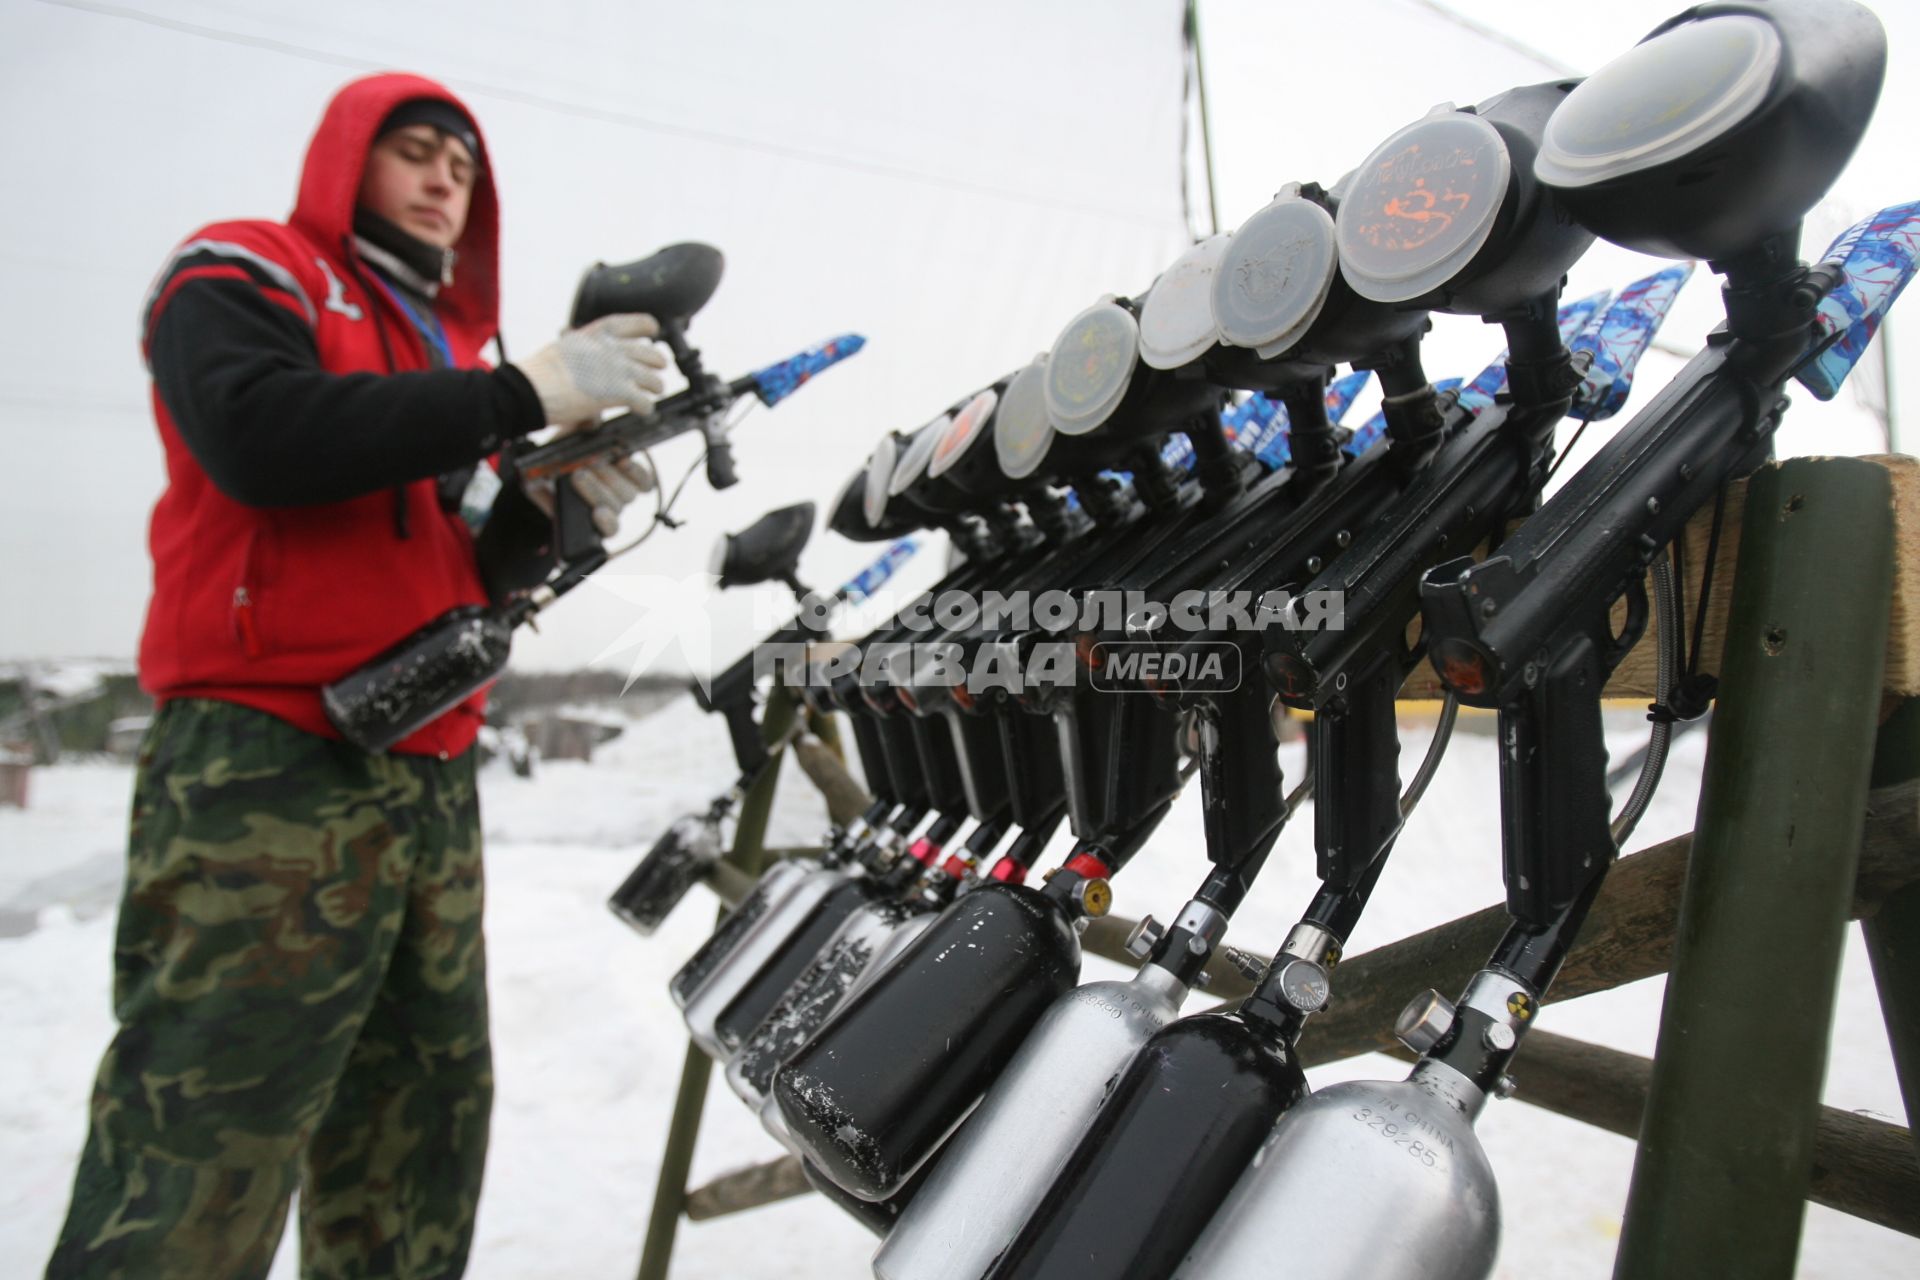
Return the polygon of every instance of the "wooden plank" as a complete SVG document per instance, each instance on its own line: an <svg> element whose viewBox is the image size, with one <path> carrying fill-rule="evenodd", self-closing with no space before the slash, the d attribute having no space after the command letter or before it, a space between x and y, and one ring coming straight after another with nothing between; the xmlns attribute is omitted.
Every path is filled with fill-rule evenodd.
<svg viewBox="0 0 1920 1280"><path fill-rule="evenodd" d="M805 1178L800 1161L790 1154L775 1160L724 1174L687 1194L686 1215L691 1222L707 1220L810 1193L813 1189Z"/></svg>
<svg viewBox="0 0 1920 1280"><path fill-rule="evenodd" d="M1911 1157L1911 1136L1905 1127L1829 1107L1821 1110L1816 1140L1810 1200L1906 1234L1920 1236L1920 1168ZM1536 1030L1530 1034L1516 1063L1519 1100L1634 1140L1637 1135L1653 1064L1644 1057ZM687 1194L686 1215L692 1221L706 1221L812 1192L796 1157L785 1157L725 1174ZM1395 1056L1410 1060L1411 1052L1397 1046Z"/></svg>
<svg viewBox="0 0 1920 1280"><path fill-rule="evenodd" d="M1920 1236L1920 1165L1913 1158L1912 1136L1905 1127L1831 1107L1821 1107L1817 1122L1808 1199L1909 1235ZM1515 1061L1516 1098L1637 1141L1653 1071L1652 1059L1537 1030L1529 1033Z"/></svg>
<svg viewBox="0 0 1920 1280"><path fill-rule="evenodd" d="M1393 1052L1392 1022L1406 1002L1427 986L1452 996L1485 961L1510 922L1503 904L1496 905L1343 961L1333 972L1333 1002L1309 1023L1300 1049L1303 1062L1312 1066L1372 1051ZM1685 834L1621 859L1609 874L1577 942L1554 985L1549 1000L1560 1002L1666 972L1692 838ZM1856 919L1871 915L1888 895L1920 881L1920 780L1870 790L1851 915ZM1246 948L1223 947L1210 963L1205 994L1230 1002L1249 994L1261 975L1265 959ZM1081 940L1087 952L1138 967L1122 946L1137 922L1114 914L1091 923Z"/></svg>
<svg viewBox="0 0 1920 1280"><path fill-rule="evenodd" d="M1452 996L1484 962L1509 923L1503 903L1344 961L1333 974L1334 1003L1309 1024L1301 1045L1301 1057L1308 1066L1393 1046L1392 1023L1408 999L1428 986ZM1673 931L1693 837L1686 834L1620 860L1610 872L1576 944L1549 994L1549 1002L1563 1001L1664 973L1670 963ZM1852 915L1859 919L1896 888L1920 881L1920 783L1903 783L1870 792Z"/></svg>
<svg viewBox="0 0 1920 1280"><path fill-rule="evenodd" d="M1412 1055L1391 1036L1391 1021L1408 998L1425 985L1456 992L1484 961L1507 924L1504 906L1496 906L1345 961L1336 971L1334 1004L1310 1024L1301 1055L1309 1066L1377 1050L1405 1059ZM1682 836L1622 859L1612 872L1552 993L1559 1001L1664 972L1692 837ZM1920 1175L1907 1129L1828 1108L1819 1118L1811 1199L1909 1234L1920 1235ZM1520 1058L1521 1100L1635 1138L1652 1066L1645 1059L1534 1030ZM1869 792L1852 916L1867 917L1891 894L1920 883L1920 782L1904 782ZM700 1221L809 1191L796 1159L785 1158L718 1178L688 1196L687 1216ZM1207 995L1231 1001L1251 993L1265 962L1249 950L1222 946L1208 967ZM1138 967L1123 945L1137 922L1113 915L1092 922L1081 939L1087 952Z"/></svg>
<svg viewBox="0 0 1920 1280"><path fill-rule="evenodd" d="M1896 555L1890 626L1883 683L1887 693L1905 696L1920 694L1920 461L1906 455L1881 455L1870 459L1888 468L1893 483ZM1700 671L1715 676L1721 671L1726 624L1737 567L1737 550L1748 481L1742 479L1729 486L1701 646ZM1605 690L1608 697L1652 700L1654 696L1658 625L1650 619L1645 636L1617 669ZM1685 530L1683 590L1687 640L1690 646L1711 535L1712 505L1696 513ZM1430 665L1422 664L1410 677L1400 696L1404 699L1436 699L1445 693ZM1625 619L1624 600L1615 610L1616 626Z"/></svg>
<svg viewBox="0 0 1920 1280"><path fill-rule="evenodd" d="M794 743L793 752L803 771L825 799L831 821L842 826L866 811L873 803L873 799L849 773L843 760L818 737L803 736Z"/></svg>

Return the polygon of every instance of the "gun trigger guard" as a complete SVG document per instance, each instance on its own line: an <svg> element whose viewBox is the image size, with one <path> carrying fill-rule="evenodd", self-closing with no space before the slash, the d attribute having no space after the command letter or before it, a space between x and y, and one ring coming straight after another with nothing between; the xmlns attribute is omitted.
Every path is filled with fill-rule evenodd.
<svg viewBox="0 0 1920 1280"><path fill-rule="evenodd" d="M1636 575L1628 585L1624 597L1627 602L1627 616L1622 630L1618 637L1608 634L1606 644L1600 648L1605 655L1605 667L1610 673L1644 635L1650 612L1644 580Z"/></svg>

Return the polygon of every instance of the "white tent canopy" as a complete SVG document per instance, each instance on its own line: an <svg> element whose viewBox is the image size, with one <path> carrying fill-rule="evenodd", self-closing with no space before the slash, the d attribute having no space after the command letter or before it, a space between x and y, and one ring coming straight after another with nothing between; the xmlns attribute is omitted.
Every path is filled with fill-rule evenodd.
<svg viewBox="0 0 1920 1280"><path fill-rule="evenodd" d="M503 198L506 349L526 352L557 330L582 267L694 238L724 249L728 276L693 330L713 370L732 376L845 330L867 334L868 349L771 412L752 415L735 438L740 486L716 495L697 476L677 509L689 527L657 536L618 566L626 592L578 591L516 653L529 666L604 661L650 591L697 572L716 534L802 496L825 503L883 430L912 427L1046 347L1062 323L1099 294L1141 289L1188 241L1181 189L1186 90L1180 0L988 0L953 9L852 0L818 7L742 1L700 6L561 0L544 4L229 4L216 0L8 0L0 9L0 162L15 181L0 214L10 305L0 317L0 403L12 448L0 518L0 585L12 601L0 657L130 653L147 593L144 523L163 480L132 329L142 293L170 246L200 223L222 217L285 215L308 134L330 92L355 73L397 66L441 78L469 100L487 130ZM1222 227L1232 228L1287 179L1333 181L1382 137L1440 101L1470 102L1557 70L1419 0L1362 0L1334 7L1210 0L1200 7ZM1634 41L1667 7L1633 0L1609 6L1606 28L1517 4L1471 6L1562 64L1587 69ZM1879 126L1808 241L1810 252L1859 212L1917 194L1884 159L1904 89L1900 15L1889 15L1896 57ZM1846 403L1807 414L1804 399L1782 438L1783 453L1878 448L1879 421ZM1432 375L1471 374L1500 349L1499 334L1465 319L1440 318L1429 349ZM773 591L714 603L716 661L741 651L758 619L783 607ZM1574 291L1621 284L1656 264L1603 246L1576 270ZM829 587L874 551L822 536L803 561L803 577ZM1678 350L1695 348L1718 309L1702 272L1667 337ZM683 439L658 455L670 483L696 458L695 442ZM1667 377L1680 361L1654 355L1642 385ZM1196 215L1205 220L1204 180L1194 178Z"/></svg>

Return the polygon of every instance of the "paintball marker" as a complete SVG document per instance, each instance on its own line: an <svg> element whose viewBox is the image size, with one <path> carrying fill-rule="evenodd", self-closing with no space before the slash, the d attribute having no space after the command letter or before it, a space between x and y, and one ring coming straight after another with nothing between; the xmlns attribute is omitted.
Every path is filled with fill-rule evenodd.
<svg viewBox="0 0 1920 1280"><path fill-rule="evenodd" d="M686 325L717 288L723 265L721 253L710 246L691 243L670 246L645 259L620 266L594 265L578 285L571 320L577 326L611 313L651 312L689 385L645 415L623 414L596 429L517 449L503 461L503 470L524 480L550 478L638 451L695 429L707 438L707 476L716 489L730 486L736 479L726 438L731 410L747 395L774 406L818 372L857 352L865 343L860 335L845 335L729 382L710 374L686 337ZM492 682L506 666L514 632L608 561L584 500L567 484L555 486L553 556L557 564L534 589L490 606L468 605L449 611L321 690L329 720L347 739L368 752L381 753Z"/></svg>

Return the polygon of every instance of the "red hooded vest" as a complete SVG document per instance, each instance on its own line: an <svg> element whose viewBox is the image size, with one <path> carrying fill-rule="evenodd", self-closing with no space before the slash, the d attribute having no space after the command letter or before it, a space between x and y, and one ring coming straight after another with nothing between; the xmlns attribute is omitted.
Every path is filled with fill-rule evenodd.
<svg viewBox="0 0 1920 1280"><path fill-rule="evenodd" d="M156 390L152 400L169 479L149 524L154 582L138 658L142 685L159 700L202 696L257 708L315 734L338 738L323 712L319 690L454 606L486 602L468 530L458 515L444 512L431 477L405 486L405 538L396 528L395 493L387 490L342 502L296 507L249 507L221 493L189 451ZM417 76L385 73L343 87L329 105L309 147L295 207L287 224L240 220L206 225L183 243L160 274L146 310L144 337L178 291L199 279L245 280L311 328L321 365L328 373L384 373L431 368L424 340L383 288L366 286L371 272L358 264L351 228L363 167L381 121L402 101L431 96L467 109L442 86ZM480 351L497 333L498 206L490 172L480 168L458 252L456 279L435 300L456 368L484 368ZM395 746L395 752L452 756L471 746L484 717L482 692Z"/></svg>

